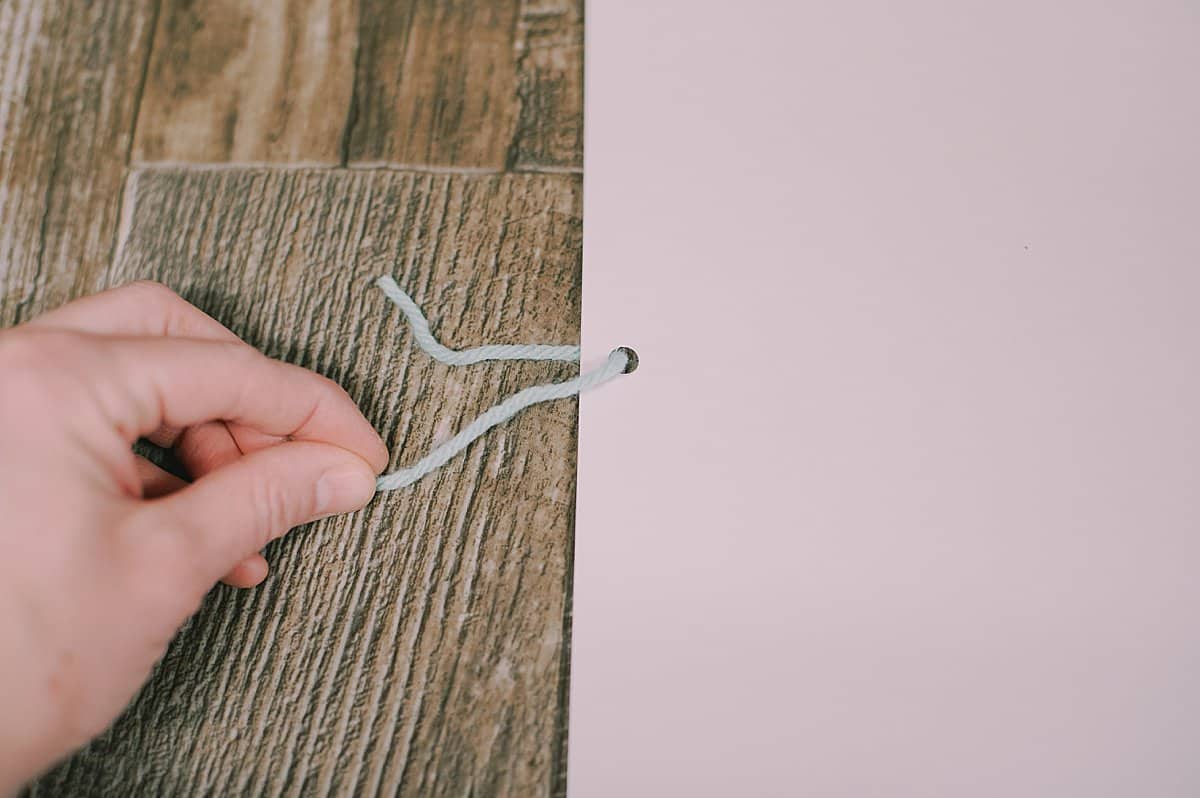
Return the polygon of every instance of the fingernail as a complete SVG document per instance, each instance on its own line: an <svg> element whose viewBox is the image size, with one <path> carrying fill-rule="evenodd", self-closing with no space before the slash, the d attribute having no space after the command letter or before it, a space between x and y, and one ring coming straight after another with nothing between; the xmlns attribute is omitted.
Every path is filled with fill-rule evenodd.
<svg viewBox="0 0 1200 798"><path fill-rule="evenodd" d="M347 465L336 467L324 473L319 479L316 486L316 518L357 510L366 504L375 493L375 477L365 463L361 466Z"/></svg>

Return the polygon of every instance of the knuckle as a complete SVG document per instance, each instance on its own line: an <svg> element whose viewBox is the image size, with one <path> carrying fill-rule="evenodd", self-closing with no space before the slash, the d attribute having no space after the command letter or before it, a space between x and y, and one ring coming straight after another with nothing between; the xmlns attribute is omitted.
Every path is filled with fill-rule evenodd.
<svg viewBox="0 0 1200 798"><path fill-rule="evenodd" d="M44 397L49 382L71 372L69 365L77 360L86 348L84 337L72 332L55 330L39 331L12 331L0 335L0 370L5 376L0 382L0 392L9 400Z"/></svg>
<svg viewBox="0 0 1200 798"><path fill-rule="evenodd" d="M240 340L216 342L216 345L222 347L227 352L229 357L234 357L241 358L244 363L248 365L257 365L269 360L266 356L253 347Z"/></svg>
<svg viewBox="0 0 1200 798"><path fill-rule="evenodd" d="M231 369L235 370L240 373L254 370L260 366L265 357L262 353L240 340L212 340L204 342L204 346L209 347L211 352Z"/></svg>
<svg viewBox="0 0 1200 798"><path fill-rule="evenodd" d="M182 301L180 296L168 286L160 282L147 279L139 279L126 284L116 290L128 293L138 294L149 300L164 304L171 304Z"/></svg>
<svg viewBox="0 0 1200 798"><path fill-rule="evenodd" d="M314 373L311 396L312 407L308 415L307 421L311 421L319 415L324 414L337 414L342 417L359 412L357 405L346 389L337 382L323 375Z"/></svg>
<svg viewBox="0 0 1200 798"><path fill-rule="evenodd" d="M176 326L180 308L187 303L175 292L163 283L150 280L139 280L127 284L116 290L138 306L151 308L160 319L161 333L169 334L172 328Z"/></svg>

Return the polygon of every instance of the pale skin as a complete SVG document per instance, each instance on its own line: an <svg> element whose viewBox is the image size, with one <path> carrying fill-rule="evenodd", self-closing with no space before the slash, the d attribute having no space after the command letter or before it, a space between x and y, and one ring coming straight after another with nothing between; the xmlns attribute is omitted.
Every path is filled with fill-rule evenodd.
<svg viewBox="0 0 1200 798"><path fill-rule="evenodd" d="M248 589L266 579L269 565L260 553L267 542L308 521L361 508L373 497L375 477L389 462L386 447L347 394L336 384L310 371L269 359L160 284L136 283L65 305L26 324L0 332L0 795L7 794L104 730L128 704L175 633L218 581ZM134 454L130 447L140 436L175 450L193 480L185 483Z"/></svg>

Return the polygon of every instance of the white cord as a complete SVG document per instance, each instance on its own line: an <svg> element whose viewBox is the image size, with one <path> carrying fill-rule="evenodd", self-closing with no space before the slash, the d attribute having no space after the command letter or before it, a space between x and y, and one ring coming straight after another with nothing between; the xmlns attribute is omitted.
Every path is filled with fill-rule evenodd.
<svg viewBox="0 0 1200 798"><path fill-rule="evenodd" d="M381 476L377 481L377 491L394 490L408 486L445 464L492 428L512 418L524 409L535 404L570 397L596 387L636 368L639 360L633 350L623 347L612 351L603 366L567 381L533 386L520 391L487 410L454 436L436 447L415 464ZM413 329L414 338L422 349L441 362L453 365L465 365L490 360L555 360L579 362L579 347L539 345L492 345L457 351L447 348L434 338L424 315L414 301L387 275L376 282L391 301L399 307Z"/></svg>
<svg viewBox="0 0 1200 798"><path fill-rule="evenodd" d="M428 321L413 299L401 289L390 275L377 279L377 285L393 303L397 305L409 323L415 340L424 351L436 360L445 364L458 366L493 360L551 360L578 363L580 359L580 348L576 346L530 345L488 345L462 350L452 350L437 341L431 332Z"/></svg>

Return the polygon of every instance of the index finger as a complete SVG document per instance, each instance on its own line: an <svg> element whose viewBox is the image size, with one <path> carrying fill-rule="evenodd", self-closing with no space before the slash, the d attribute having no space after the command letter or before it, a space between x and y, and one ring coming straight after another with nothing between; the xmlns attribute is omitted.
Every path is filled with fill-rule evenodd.
<svg viewBox="0 0 1200 798"><path fill-rule="evenodd" d="M29 322L34 327L67 329L108 335L182 337L224 341L250 347L221 323L190 303L166 285L155 281L137 280L102 292L74 300ZM184 439L185 445L181 454L189 470L198 462L217 456L224 459L277 444L280 439L244 426L219 424L202 427ZM181 428L167 426L149 434L150 441L158 445L173 446L180 442Z"/></svg>
<svg viewBox="0 0 1200 798"><path fill-rule="evenodd" d="M146 280L140 280L72 301L27 322L30 326L62 328L111 335L184 337L241 342L239 337L219 322L184 299L164 284Z"/></svg>
<svg viewBox="0 0 1200 798"><path fill-rule="evenodd" d="M31 327L64 329L112 335L186 337L243 343L238 336L215 319L187 301L166 285L155 281L137 280L105 291L73 300L28 322ZM198 432L200 449L238 452L254 450L278 443L278 439L258 434L247 428L229 428L225 425L209 425ZM182 429L165 427L147 436L155 445L174 446L179 440ZM195 459L192 452L183 452L185 461Z"/></svg>
<svg viewBox="0 0 1200 798"><path fill-rule="evenodd" d="M116 428L132 441L163 426L184 428L210 421L232 421L273 436L333 444L356 453L379 472L386 468L388 455L385 445L347 393L337 383L306 369L274 360L240 343L184 338L130 338L83 336L63 342L69 352L83 359L77 367L86 369L93 385L108 388L96 394L106 402L102 408Z"/></svg>

